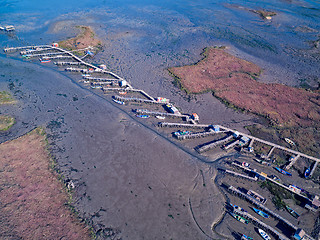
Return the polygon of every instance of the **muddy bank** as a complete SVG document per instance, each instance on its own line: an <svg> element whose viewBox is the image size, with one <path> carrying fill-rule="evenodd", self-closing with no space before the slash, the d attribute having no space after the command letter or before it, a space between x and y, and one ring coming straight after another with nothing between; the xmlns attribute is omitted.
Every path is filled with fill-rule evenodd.
<svg viewBox="0 0 320 240"><path fill-rule="evenodd" d="M58 175L53 173L53 169L51 169L52 161L49 157L46 147L45 137L42 129L37 129L28 134L12 141L3 143L0 146L1 174L0 178L1 188L0 201L1 199L1 226L0 237L6 239L15 239L19 238L26 239L36 238L57 239L65 238L70 239L90 239L89 229L73 214L68 206L69 197L63 186L58 179Z"/></svg>

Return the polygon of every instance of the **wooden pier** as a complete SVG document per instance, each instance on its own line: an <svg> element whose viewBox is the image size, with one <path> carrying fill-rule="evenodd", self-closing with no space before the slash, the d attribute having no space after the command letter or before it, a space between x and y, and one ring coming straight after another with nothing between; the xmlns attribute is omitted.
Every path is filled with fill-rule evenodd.
<svg viewBox="0 0 320 240"><path fill-rule="evenodd" d="M223 148L226 150L230 149L231 148L240 143L240 140L237 139L232 142L226 144Z"/></svg>
<svg viewBox="0 0 320 240"><path fill-rule="evenodd" d="M298 159L299 159L300 155L298 155L294 157L290 160L289 164L284 168L287 170L289 170Z"/></svg>
<svg viewBox="0 0 320 240"><path fill-rule="evenodd" d="M232 186L229 186L228 191L229 191L234 194L239 196L239 197L244 199L253 205L260 209L274 218L282 222L288 226L293 230L295 231L299 228L297 227L289 221L284 218L278 214L274 212L261 203L257 200L250 196L242 192L236 188Z"/></svg>
<svg viewBox="0 0 320 240"><path fill-rule="evenodd" d="M161 122L157 125L160 127L171 127L178 128L176 127L190 128L194 128L199 129L208 128L208 125L194 124L177 123Z"/></svg>
<svg viewBox="0 0 320 240"><path fill-rule="evenodd" d="M130 97L125 97L114 95L116 96L113 96L114 99L124 102L134 102L145 103L162 105L164 103L160 102L147 99L136 98L134 97L128 98Z"/></svg>
<svg viewBox="0 0 320 240"><path fill-rule="evenodd" d="M236 172L226 169L218 169L232 175L239 177L244 178L248 180L255 181L259 180L258 179L257 177L251 177L247 175L246 175Z"/></svg>
<svg viewBox="0 0 320 240"><path fill-rule="evenodd" d="M233 212L236 214L241 216L250 221L255 225L262 229L268 233L269 233L277 239L282 240L291 240L283 234L278 231L272 227L263 222L259 219L253 216L247 212L240 211L234 207Z"/></svg>
<svg viewBox="0 0 320 240"><path fill-rule="evenodd" d="M63 62L59 61L61 62L54 62L54 64L59 66L68 65L82 65L82 63L78 62Z"/></svg>
<svg viewBox="0 0 320 240"><path fill-rule="evenodd" d="M119 80L118 79L104 78L100 78L87 76L83 76L83 80L84 79L91 81L97 81L101 82L105 81L112 82L117 82L118 84Z"/></svg>
<svg viewBox="0 0 320 240"><path fill-rule="evenodd" d="M49 60L54 59L66 59L70 58L68 59L74 58L72 56L64 55L59 55L55 56L45 56L41 58L44 59Z"/></svg>
<svg viewBox="0 0 320 240"><path fill-rule="evenodd" d="M198 146L194 149L200 153L204 153L202 152L208 151L216 147L217 146L221 145L231 140L233 137L234 136L230 135L228 136L227 136L218 140L216 140L205 145L199 146Z"/></svg>
<svg viewBox="0 0 320 240"><path fill-rule="evenodd" d="M151 111L146 109L135 109L134 111L138 113L140 113L148 115L159 116L175 117L184 118L182 117L187 117L187 115L179 114L170 113L160 112Z"/></svg>
<svg viewBox="0 0 320 240"><path fill-rule="evenodd" d="M193 139L197 138L201 138L210 136L215 135L218 133L224 133L224 131L222 132L216 132L212 130L210 131L211 130L204 132L194 133L183 135L174 135L178 140Z"/></svg>

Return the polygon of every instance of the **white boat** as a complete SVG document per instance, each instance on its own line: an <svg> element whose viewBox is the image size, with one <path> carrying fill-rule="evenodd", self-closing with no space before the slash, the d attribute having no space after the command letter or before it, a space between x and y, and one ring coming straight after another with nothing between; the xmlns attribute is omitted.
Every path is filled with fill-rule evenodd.
<svg viewBox="0 0 320 240"><path fill-rule="evenodd" d="M292 140L288 138L284 138L285 141L291 145L293 145L294 147L295 144Z"/></svg>
<svg viewBox="0 0 320 240"><path fill-rule="evenodd" d="M259 233L263 239L267 240L271 240L271 238L266 232L261 229L258 229Z"/></svg>
<svg viewBox="0 0 320 240"><path fill-rule="evenodd" d="M158 119L164 120L165 118L165 116L156 116L157 120Z"/></svg>

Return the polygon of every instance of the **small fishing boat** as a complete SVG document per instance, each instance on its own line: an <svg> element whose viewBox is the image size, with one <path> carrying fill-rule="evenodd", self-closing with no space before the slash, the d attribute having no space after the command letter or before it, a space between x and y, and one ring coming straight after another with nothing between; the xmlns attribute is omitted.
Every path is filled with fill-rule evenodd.
<svg viewBox="0 0 320 240"><path fill-rule="evenodd" d="M158 119L164 120L165 118L165 116L159 116L159 115L155 117Z"/></svg>
<svg viewBox="0 0 320 240"><path fill-rule="evenodd" d="M42 63L48 63L52 61L48 59L47 59L40 58L39 61Z"/></svg>
<svg viewBox="0 0 320 240"><path fill-rule="evenodd" d="M246 234L242 234L241 236L241 240L252 240L254 239L250 237L245 235Z"/></svg>
<svg viewBox="0 0 320 240"><path fill-rule="evenodd" d="M82 77L89 77L91 75L89 74L82 74Z"/></svg>
<svg viewBox="0 0 320 240"><path fill-rule="evenodd" d="M261 229L258 229L259 233L263 239L267 240L271 240L271 238L266 232Z"/></svg>
<svg viewBox="0 0 320 240"><path fill-rule="evenodd" d="M147 115L136 115L137 117L142 118L149 118L151 116Z"/></svg>
<svg viewBox="0 0 320 240"><path fill-rule="evenodd" d="M116 103L117 103L121 105L125 105L125 102L120 101L115 99L111 99Z"/></svg>
<svg viewBox="0 0 320 240"><path fill-rule="evenodd" d="M232 216L237 220L243 223L248 224L249 222L250 221L246 219L241 216L234 213L230 212L231 217Z"/></svg>
<svg viewBox="0 0 320 240"><path fill-rule="evenodd" d="M258 209L254 208L252 208L256 213L265 218L269 218L269 215L266 213Z"/></svg>
<svg viewBox="0 0 320 240"><path fill-rule="evenodd" d="M311 172L311 168L309 167L305 170L304 175L304 177L307 178L309 177Z"/></svg>
<svg viewBox="0 0 320 240"><path fill-rule="evenodd" d="M300 215L291 208L290 207L286 205L287 206L285 206L287 210L293 217L298 218Z"/></svg>
<svg viewBox="0 0 320 240"><path fill-rule="evenodd" d="M126 95L128 93L124 91L119 91L119 94L122 95Z"/></svg>
<svg viewBox="0 0 320 240"><path fill-rule="evenodd" d="M276 170L285 175L292 176L292 174L278 167L275 167Z"/></svg>
<svg viewBox="0 0 320 240"><path fill-rule="evenodd" d="M291 145L294 146L295 144L292 140L288 138L284 138L285 141Z"/></svg>
<svg viewBox="0 0 320 240"><path fill-rule="evenodd" d="M177 136L181 136L190 134L191 132L186 130L180 131L182 130L179 130L173 133L173 134Z"/></svg>
<svg viewBox="0 0 320 240"><path fill-rule="evenodd" d="M230 203L231 206L235 209L242 212L247 212L247 211L240 207L236 205Z"/></svg>

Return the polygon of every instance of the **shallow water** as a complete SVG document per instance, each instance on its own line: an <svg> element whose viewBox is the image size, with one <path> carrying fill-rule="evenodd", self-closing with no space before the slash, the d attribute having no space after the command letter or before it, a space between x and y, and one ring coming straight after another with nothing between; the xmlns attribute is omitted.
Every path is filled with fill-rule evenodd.
<svg viewBox="0 0 320 240"><path fill-rule="evenodd" d="M78 77L61 72L55 67L26 62L0 55L0 90L10 90L19 101L18 105L1 107L0 111L15 116L18 122L10 131L0 135L1 142L17 137L40 125L47 126L51 150L64 176L76 182L77 198L76 206L82 216L93 222L97 228L108 229L117 236L126 239L205 239L215 236L211 229L211 225L221 213L224 200L210 178L215 174L215 167L199 158L194 152L168 140L151 126L140 122L94 92L88 90L77 83ZM302 80L311 86L317 86L319 71L319 49L312 49L310 42L319 37L320 13L318 1L139 1L57 1L48 3L37 1L5 1L0 11L0 24L14 24L17 29L15 34L0 33L0 46L17 46L29 44L44 44L70 37L77 33L69 28L81 24L92 26L104 44L104 50L92 60L96 63L106 63L110 69L131 82L134 87L142 88L152 95L168 97L186 112L198 112L203 123L218 123L239 129L248 124L259 121L255 116L238 113L228 109L210 94L199 95L189 98L174 87L166 68L197 62L204 47L215 45L228 45L230 52L260 65L265 69L261 81L298 85ZM248 10L263 8L279 13L267 22Z"/></svg>

